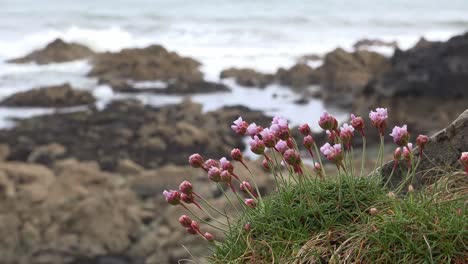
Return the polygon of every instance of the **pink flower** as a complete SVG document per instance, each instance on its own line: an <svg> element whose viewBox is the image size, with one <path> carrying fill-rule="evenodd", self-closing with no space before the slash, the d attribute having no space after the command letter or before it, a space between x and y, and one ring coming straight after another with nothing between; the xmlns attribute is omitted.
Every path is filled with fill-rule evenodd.
<svg viewBox="0 0 468 264"><path fill-rule="evenodd" d="M400 160L402 156L402 152L400 147L398 147L394 150L393 155L393 157L395 161L396 161Z"/></svg>
<svg viewBox="0 0 468 264"><path fill-rule="evenodd" d="M315 162L314 166L314 170L321 179L323 179L323 170L321 165L319 164L321 163Z"/></svg>
<svg viewBox="0 0 468 264"><path fill-rule="evenodd" d="M416 140L416 142L417 146L418 146L422 149L429 141L429 137L426 135L419 135Z"/></svg>
<svg viewBox="0 0 468 264"><path fill-rule="evenodd" d="M208 159L205 163L204 165L207 170L208 168L208 170L213 167L219 167L219 165L217 161L213 159Z"/></svg>
<svg viewBox="0 0 468 264"><path fill-rule="evenodd" d="M282 154L288 149L289 149L287 142L283 140L279 140L275 146L276 150Z"/></svg>
<svg viewBox="0 0 468 264"><path fill-rule="evenodd" d="M197 230L193 229L191 226L186 228L187 233L194 235L198 234L197 233Z"/></svg>
<svg viewBox="0 0 468 264"><path fill-rule="evenodd" d="M206 232L205 232L203 236L204 236L204 238L208 241L213 242L215 238L213 234Z"/></svg>
<svg viewBox="0 0 468 264"><path fill-rule="evenodd" d="M230 183L232 181L232 177L230 172L226 170L222 170L220 174L220 176L221 182Z"/></svg>
<svg viewBox="0 0 468 264"><path fill-rule="evenodd" d="M263 155L265 150L265 145L262 140L260 140L258 136L254 136L253 138L249 140L249 144L252 152L258 155Z"/></svg>
<svg viewBox="0 0 468 264"><path fill-rule="evenodd" d="M393 137L393 139L394 143L395 143L399 146L406 146L407 142L408 143L410 136L407 130L407 125L405 125L401 127L396 126L394 127L391 134L389 135Z"/></svg>
<svg viewBox="0 0 468 264"><path fill-rule="evenodd" d="M303 136L306 136L311 134L311 130L308 124L302 124L298 129Z"/></svg>
<svg viewBox="0 0 468 264"><path fill-rule="evenodd" d="M220 182L221 180L221 170L217 167L211 167L208 171L208 175L209 179L215 182Z"/></svg>
<svg viewBox="0 0 468 264"><path fill-rule="evenodd" d="M201 230L200 229L199 225L196 221L192 221L191 224L191 228L197 231Z"/></svg>
<svg viewBox="0 0 468 264"><path fill-rule="evenodd" d="M264 142L265 146L269 148L273 148L275 146L277 139L275 133L268 128L265 128L264 130L260 132L261 138L262 136L262 141Z"/></svg>
<svg viewBox="0 0 468 264"><path fill-rule="evenodd" d="M190 194L193 192L193 188L192 184L188 181L183 181L179 186L179 190L181 193Z"/></svg>
<svg viewBox="0 0 468 264"><path fill-rule="evenodd" d="M411 155L413 148L413 147L412 143L408 143L407 145L403 147L403 159L409 162L411 161Z"/></svg>
<svg viewBox="0 0 468 264"><path fill-rule="evenodd" d="M256 207L256 204L254 199L252 199L248 198L250 199L245 199L244 202L248 207L252 208L252 209Z"/></svg>
<svg viewBox="0 0 468 264"><path fill-rule="evenodd" d="M340 129L340 138L344 144L348 144L351 142L352 138L354 135L354 127L352 126L350 126L346 123L344 123L342 127Z"/></svg>
<svg viewBox="0 0 468 264"><path fill-rule="evenodd" d="M313 146L314 142L314 140L311 135L308 135L303 138L303 144L306 148L306 149L310 150Z"/></svg>
<svg viewBox="0 0 468 264"><path fill-rule="evenodd" d="M462 153L459 160L461 164L464 168L467 174L468 174L468 152L462 152Z"/></svg>
<svg viewBox="0 0 468 264"><path fill-rule="evenodd" d="M241 153L240 149L236 148L231 151L231 155L232 159L237 161L242 162L243 160L242 151Z"/></svg>
<svg viewBox="0 0 468 264"><path fill-rule="evenodd" d="M270 129L279 139L286 140L290 137L289 128L288 123L286 119L282 117L274 117Z"/></svg>
<svg viewBox="0 0 468 264"><path fill-rule="evenodd" d="M300 165L301 159L299 153L298 153L293 149L289 149L284 152L284 158L285 160L289 165L296 166Z"/></svg>
<svg viewBox="0 0 468 264"><path fill-rule="evenodd" d="M243 181L240 185L240 190L245 193L248 194L250 193L251 194L255 196L256 198L256 194L254 192L253 188L249 182L245 181Z"/></svg>
<svg viewBox="0 0 468 264"><path fill-rule="evenodd" d="M268 162L268 160L264 159L263 158L262 164L263 168L268 171L270 170L270 166Z"/></svg>
<svg viewBox="0 0 468 264"><path fill-rule="evenodd" d="M164 197L165 195L166 202L167 202L172 205L177 205L180 203L181 197L180 193L178 191L174 190L169 190L171 191L164 190L163 193Z"/></svg>
<svg viewBox="0 0 468 264"><path fill-rule="evenodd" d="M252 137L256 135L262 131L264 129L260 126L257 126L256 123L251 123L247 128L247 134L248 134Z"/></svg>
<svg viewBox="0 0 468 264"><path fill-rule="evenodd" d="M248 222L244 225L244 229L246 232L250 232L251 228L251 224Z"/></svg>
<svg viewBox="0 0 468 264"><path fill-rule="evenodd" d="M386 125L386 121L388 117L387 110L386 108L376 108L375 111L371 111L369 114L369 116L372 122L372 125L377 128L378 128L380 134L382 135Z"/></svg>
<svg viewBox="0 0 468 264"><path fill-rule="evenodd" d="M245 121L243 121L242 117L239 117L237 120L233 121L233 125L231 125L231 127L235 132L236 133L242 136L245 135L246 131L247 131L248 123Z"/></svg>
<svg viewBox="0 0 468 264"><path fill-rule="evenodd" d="M325 112L327 111L323 112L318 123L321 128L325 130L336 130L338 127L338 123L335 117L334 117L327 112Z"/></svg>
<svg viewBox="0 0 468 264"><path fill-rule="evenodd" d="M204 160L202 156L200 154L196 153L194 154L192 154L189 158L189 162L190 166L195 167L193 168L198 168L203 167Z"/></svg>
<svg viewBox="0 0 468 264"><path fill-rule="evenodd" d="M360 132L363 137L364 135L364 129L365 125L364 121L362 117L357 117L353 114L351 114L351 124L354 128L355 129Z"/></svg>
<svg viewBox="0 0 468 264"><path fill-rule="evenodd" d="M183 201L185 203L189 204L194 203L194 199L193 194L191 194L181 193L180 198L181 196L181 201Z"/></svg>
<svg viewBox="0 0 468 264"><path fill-rule="evenodd" d="M342 144L337 144L333 145L333 146L328 143L325 143L320 149L324 156L329 160L334 163L338 165L340 165L343 158L342 156L341 145Z"/></svg>
<svg viewBox="0 0 468 264"><path fill-rule="evenodd" d="M231 162L226 159L225 157L224 157L220 159L220 164L222 169L230 172L233 172L234 168L234 167Z"/></svg>
<svg viewBox="0 0 468 264"><path fill-rule="evenodd" d="M190 217L186 215L183 215L179 217L179 222L182 226L186 227L190 227L192 221Z"/></svg>
<svg viewBox="0 0 468 264"><path fill-rule="evenodd" d="M335 143L336 141L336 135L334 129L333 131L327 130L326 129L326 133L330 142Z"/></svg>

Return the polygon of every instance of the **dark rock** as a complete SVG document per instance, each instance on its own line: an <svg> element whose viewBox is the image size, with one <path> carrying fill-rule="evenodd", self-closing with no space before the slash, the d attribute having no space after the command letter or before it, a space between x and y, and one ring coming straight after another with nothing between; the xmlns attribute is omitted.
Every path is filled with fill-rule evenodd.
<svg viewBox="0 0 468 264"><path fill-rule="evenodd" d="M14 59L7 61L10 63L24 63L35 62L38 64L59 63L88 58L94 55L94 52L86 46L74 43L67 43L60 39L57 39L52 42L48 44L45 48L35 51L23 57Z"/></svg>
<svg viewBox="0 0 468 264"><path fill-rule="evenodd" d="M376 78L385 72L389 70L390 66L389 60L378 53L366 51L358 51L350 53L342 49L337 49L325 55L324 63L321 67L322 77L322 84L323 96L326 101L341 106L350 107L356 95L362 94L365 87L372 79Z"/></svg>
<svg viewBox="0 0 468 264"><path fill-rule="evenodd" d="M363 39L358 41L352 46L357 50L364 49L374 46L375 47L385 47L398 48L398 45L396 41L385 41L378 39Z"/></svg>
<svg viewBox="0 0 468 264"><path fill-rule="evenodd" d="M172 94L183 95L203 93L224 92L228 92L232 90L224 84L205 81L181 82L174 83L168 84L165 88L157 87L153 87L137 88L125 81L112 80L108 83L114 91L124 93L143 93L166 94Z"/></svg>
<svg viewBox="0 0 468 264"><path fill-rule="evenodd" d="M301 64L305 64L310 61L318 61L322 59L322 57L316 54L306 54L308 55L304 55L298 58L298 63Z"/></svg>
<svg viewBox="0 0 468 264"><path fill-rule="evenodd" d="M308 103L310 101L306 98L302 97L296 100L294 100L294 103L300 105L304 105Z"/></svg>
<svg viewBox="0 0 468 264"><path fill-rule="evenodd" d="M321 74L320 70L315 70L306 64L298 63L289 69L279 68L276 74L276 79L283 85L290 86L294 88L303 88L309 85L314 84L318 84L321 80Z"/></svg>
<svg viewBox="0 0 468 264"><path fill-rule="evenodd" d="M270 84L274 82L274 76L271 74L264 74L259 72L252 69L248 69L242 68L243 69L233 68L223 70L220 74L220 79L230 78L234 78L236 82L240 85L247 87L256 87L263 88Z"/></svg>
<svg viewBox="0 0 468 264"><path fill-rule="evenodd" d="M75 157L81 160L97 160L102 168L108 170L116 170L121 159L129 159L146 168L155 168L167 163L180 164L186 164L188 155L198 152L204 155L217 156L228 155L233 147L245 148L241 137L235 135L230 128L230 123L241 115L248 120L259 120L261 124L266 125L270 120L260 112L236 107L226 108L206 113L202 112L201 105L186 101L179 104L160 107L145 106L137 101L128 100L113 102L101 111L85 111L70 113L58 113L21 120L16 127L10 130L0 131L0 142L8 143L10 150L9 159L25 161L38 146L56 143L63 145L67 150L66 157Z"/></svg>
<svg viewBox="0 0 468 264"><path fill-rule="evenodd" d="M8 97L1 102L0 105L6 106L23 107L69 107L73 106L93 104L95 99L91 93L87 91L75 90L67 83L61 85L38 88L23 92L19 92Z"/></svg>
<svg viewBox="0 0 468 264"><path fill-rule="evenodd" d="M468 150L468 108L454 121L449 126L432 136L424 149L424 154L419 165L416 173L414 177L413 185L417 188L423 185L427 185L433 183L439 178L455 168L462 170L458 161L462 152ZM402 171L407 171L405 162L401 162L400 167L395 172L390 182L390 187L396 187L403 179ZM384 179L388 179L393 166L393 162L389 162L383 166L382 172ZM419 158L419 150L415 151L416 158Z"/></svg>
<svg viewBox="0 0 468 264"><path fill-rule="evenodd" d="M101 81L114 82L131 80L138 81L149 81L158 80L168 82L196 82L202 80L202 74L198 68L200 63L193 59L187 57L183 57L174 52L170 52L160 45L153 45L146 48L125 49L116 53L109 52L98 54L92 59L93 67L88 75L94 77L98 77Z"/></svg>

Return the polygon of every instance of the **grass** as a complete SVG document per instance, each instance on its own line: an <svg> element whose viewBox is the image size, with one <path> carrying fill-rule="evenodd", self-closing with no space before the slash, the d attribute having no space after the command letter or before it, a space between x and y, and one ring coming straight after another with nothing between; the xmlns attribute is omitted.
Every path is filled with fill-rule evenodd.
<svg viewBox="0 0 468 264"><path fill-rule="evenodd" d="M223 242L215 244L213 253L208 259L213 263L405 263L468 263L468 217L466 211L466 199L468 192L467 175L458 173L448 175L428 188L407 195L394 198L388 196L388 190L383 187L380 177L339 177L335 179L318 180L312 179L303 181L299 184L287 183L280 186L278 191L265 198L257 208L248 210L236 223L232 222ZM251 231L246 231L243 227L248 221L251 225ZM375 215L369 214L370 208L376 208L379 212Z"/></svg>

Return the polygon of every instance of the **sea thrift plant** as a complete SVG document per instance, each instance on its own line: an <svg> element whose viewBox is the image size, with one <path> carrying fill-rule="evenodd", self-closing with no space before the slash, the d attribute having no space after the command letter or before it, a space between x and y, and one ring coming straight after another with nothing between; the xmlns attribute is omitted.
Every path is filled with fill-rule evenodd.
<svg viewBox="0 0 468 264"><path fill-rule="evenodd" d="M419 135L415 140L419 153L415 153L407 125L395 126L390 133L386 132L388 114L386 108L377 108L369 113L370 122L379 132L380 140L373 170L369 173L365 170L366 152L365 118L351 114L351 121L339 125L335 117L325 111L318 119L318 124L328 136L319 149L308 124L299 125L299 142L293 137L287 119L275 116L270 123L263 127L253 122L249 123L240 117L230 126L237 135L248 137L248 150L258 156L258 162L248 162L239 148L234 148L224 157L213 157L206 159L196 152L188 158L189 165L203 173L207 180L203 184L213 184L225 200L220 209L210 203L210 194L204 192L196 193L199 187L187 180L180 183L177 190L164 190L163 195L167 203L185 210L178 220L188 235L196 235L210 243L213 252L209 259L216 263L349 263L419 263L431 259L433 263L463 263L466 249L465 243L460 241L466 233L463 228L467 227L461 198L454 199L454 205L436 195L418 194L423 191L413 182L421 160L426 158L425 148L430 141L427 135ZM256 166L269 173L274 182L273 191L268 197L258 185ZM383 166L384 148L384 137L393 137L393 160L391 166ZM468 175L468 152L463 152L458 160ZM360 146L361 167L355 166L356 157L354 150ZM389 183L396 172L401 178L390 188ZM389 175L382 175L387 167L392 170ZM307 151L302 154L298 145ZM363 140L353 140L357 135ZM440 184L445 187L458 185ZM205 226L211 227L208 233ZM363 142L358 147L356 142Z"/></svg>

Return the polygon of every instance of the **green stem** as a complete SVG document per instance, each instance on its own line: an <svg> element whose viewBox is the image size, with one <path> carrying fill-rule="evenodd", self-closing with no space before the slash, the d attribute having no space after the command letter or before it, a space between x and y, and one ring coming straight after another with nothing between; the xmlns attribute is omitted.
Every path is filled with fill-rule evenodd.
<svg viewBox="0 0 468 264"><path fill-rule="evenodd" d="M366 157L366 140L365 136L362 136L363 143L362 156L361 166L360 177L362 177L364 172L364 168Z"/></svg>

